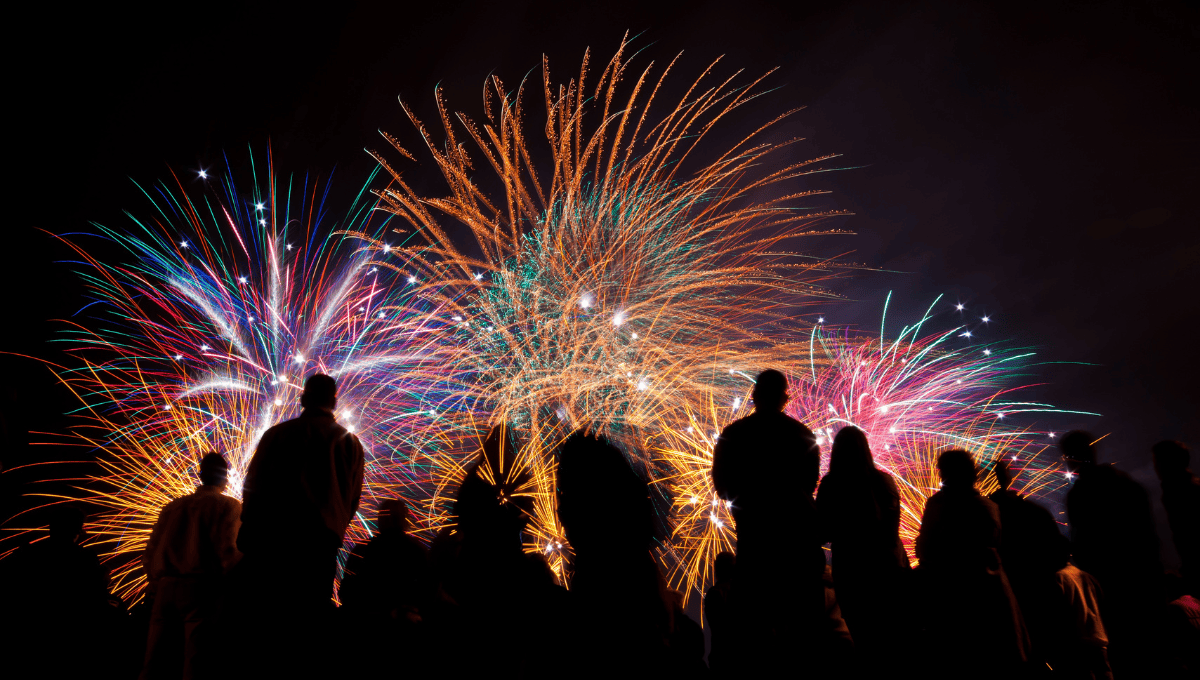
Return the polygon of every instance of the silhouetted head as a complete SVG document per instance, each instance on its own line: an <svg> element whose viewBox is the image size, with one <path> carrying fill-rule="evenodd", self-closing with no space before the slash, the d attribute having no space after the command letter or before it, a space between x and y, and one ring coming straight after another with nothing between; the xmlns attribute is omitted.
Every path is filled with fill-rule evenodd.
<svg viewBox="0 0 1200 680"><path fill-rule="evenodd" d="M1165 440L1159 442L1152 447L1154 466L1156 473L1160 480L1164 480L1189 473L1190 457L1190 452L1187 446L1180 441Z"/></svg>
<svg viewBox="0 0 1200 680"><path fill-rule="evenodd" d="M647 550L652 537L654 516L647 485L632 469L624 453L603 438L577 431L568 437L560 449L558 473L558 515L577 556L591 555L622 559L633 553Z"/></svg>
<svg viewBox="0 0 1200 680"><path fill-rule="evenodd" d="M860 474L866 471L874 469L873 457L869 445L867 435L859 428L852 426L846 426L839 430L835 436L832 444L830 458L830 473L836 472L840 474Z"/></svg>
<svg viewBox="0 0 1200 680"><path fill-rule="evenodd" d="M721 583L728 582L734 578L736 563L735 553L724 551L717 554L714 564L714 573L716 582Z"/></svg>
<svg viewBox="0 0 1200 680"><path fill-rule="evenodd" d="M515 465L519 448L512 429L505 423L494 427L484 441L478 461L472 465L459 489L454 511L464 535L506 545L509 538L516 537L525 527L534 511L534 499L530 492L532 488L532 475L527 468Z"/></svg>
<svg viewBox="0 0 1200 680"><path fill-rule="evenodd" d="M409 525L409 507L405 500L398 498L386 499L380 502L378 508L377 526L380 533L405 533Z"/></svg>
<svg viewBox="0 0 1200 680"><path fill-rule="evenodd" d="M201 460L199 467L199 476L202 484L206 486L212 486L222 488L226 487L229 466L225 459L221 454L213 452L205 455Z"/></svg>
<svg viewBox="0 0 1200 680"><path fill-rule="evenodd" d="M453 511L458 521L458 527L466 538L496 545L509 545L509 538L517 538L528 522L533 506L533 498L526 493L515 495L513 487L489 483L482 472L483 465L482 461L471 467L459 488Z"/></svg>
<svg viewBox="0 0 1200 680"><path fill-rule="evenodd" d="M978 470L970 453L962 450L948 450L939 455L937 461L937 468L944 486L950 488L972 487L976 482Z"/></svg>
<svg viewBox="0 0 1200 680"><path fill-rule="evenodd" d="M1006 492L1010 487L1013 480L1013 476L1007 463L1001 454L995 461L993 465L993 470L1001 490Z"/></svg>
<svg viewBox="0 0 1200 680"><path fill-rule="evenodd" d="M69 506L56 506L53 511L49 524L50 541L57 543L74 544L78 542L82 536L85 516L83 512L77 508Z"/></svg>
<svg viewBox="0 0 1200 680"><path fill-rule="evenodd" d="M305 409L319 409L331 411L337 406L337 388L335 380L326 374L317 373L309 377L305 383L304 391L301 396L300 403Z"/></svg>
<svg viewBox="0 0 1200 680"><path fill-rule="evenodd" d="M1058 444L1060 450L1069 469L1073 472L1083 467L1094 465L1096 461L1096 453L1094 444L1097 438L1090 433L1079 430L1074 430L1063 435Z"/></svg>
<svg viewBox="0 0 1200 680"><path fill-rule="evenodd" d="M756 409L765 413L782 411L788 400L788 386L786 378L782 372L772 369L767 369L760 373L756 379L752 394Z"/></svg>

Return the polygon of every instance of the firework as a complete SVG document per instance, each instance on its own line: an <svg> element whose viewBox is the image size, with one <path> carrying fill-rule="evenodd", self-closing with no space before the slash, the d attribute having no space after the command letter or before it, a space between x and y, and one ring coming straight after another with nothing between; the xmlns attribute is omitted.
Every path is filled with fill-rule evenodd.
<svg viewBox="0 0 1200 680"><path fill-rule="evenodd" d="M194 490L197 461L208 451L224 452L231 466L227 494L240 497L243 475L264 430L299 413L299 397L305 377L320 370L339 381L338 421L361 438L367 453L363 509L373 508L378 498L402 495L419 507L433 489L424 457L437 447L464 448L440 414L457 406L442 397L463 392L438 371L442 326L437 309L421 308L417 285L376 260L388 258L353 234L383 234L391 216L378 212L364 189L338 224L327 219L324 199L328 186L312 178L279 178L268 166L265 181L240 194L230 172L220 178L209 172L187 184L179 179L143 190L154 206L149 219L135 219L136 228L121 231L95 224L98 232L133 256L130 264L104 263L70 240L86 270L80 273L94 299L85 322L72 322L65 344L80 366L56 372L83 404L74 442L94 449L102 470L81 493L104 510L88 528L112 570L116 593L136 600L145 582L138 560L161 507ZM360 512L347 533L348 542L365 540L372 529Z"/></svg>
<svg viewBox="0 0 1200 680"><path fill-rule="evenodd" d="M469 399L496 422L511 422L522 442L519 467L528 470L536 503L527 547L538 551L564 543L553 508L554 448L566 433L582 426L617 442L644 470L649 461L641 454L647 429L682 405L697 403L709 390L739 382L738 370L770 363L800 323L788 324L800 306L830 294L815 284L835 272L833 262L786 251L800 238L827 233L815 225L841 212L798 208L797 202L825 192L815 189L789 191L778 186L824 169L827 156L763 171L788 143L760 140L781 115L692 170L706 139L726 117L756 96L761 78L742 85L712 80L715 63L708 67L680 99L659 108L660 89L674 61L657 74L652 63L632 78L628 96L618 94L618 85L631 74L625 43L590 84L587 54L578 78L555 86L544 61L542 73L548 163L539 164L524 124L525 81L512 93L493 75L484 86L485 121L450 113L438 92L437 103L444 140L438 143L408 106L404 108L450 188L446 197L419 196L379 153L375 156L395 181L379 194L383 208L400 217L419 241L403 249L418 276L440 284L428 303L445 310L443 320L455 329L446 342L460 350L446 368L472 387ZM490 195L473 170L491 168L501 192ZM471 238L456 243L441 220L464 225ZM460 460L446 456L447 477L462 473ZM394 137L386 136L401 155L414 158Z"/></svg>
<svg viewBox="0 0 1200 680"><path fill-rule="evenodd" d="M1059 480L1041 455L1045 439L1009 422L1018 413L1054 411L1046 405L1013 401L1010 383L1030 353L968 344L957 330L922 336L929 315L891 340L824 328L798 317L806 304L833 296L820 284L840 271L837 262L793 251L804 237L835 233L820 222L841 212L798 207L823 190L787 188L826 168L831 156L771 167L789 141L762 141L782 115L713 155L704 146L725 119L756 96L761 79L712 81L715 62L666 106L663 84L674 63L633 73L623 45L590 84L587 56L577 78L556 87L543 63L546 153L535 151L523 123L526 82L511 92L494 76L485 85L483 122L450 112L436 95L444 142L435 141L410 108L404 107L450 189L446 196L420 196L381 154L374 154L391 182L370 200L364 190L337 225L325 219L324 186L313 179L278 179L273 169L242 194L227 172L147 188L155 212L130 230L96 229L131 255L131 264L104 263L76 245L95 304L66 341L79 366L56 371L85 405L75 440L96 450L102 471L82 493L105 510L90 528L111 562L119 594L134 600L143 585L138 558L161 506L193 489L195 463L210 449L225 452L232 466L228 494L240 494L242 476L262 431L296 414L303 377L320 370L339 380L339 420L361 437L368 455L363 509L384 497L403 496L414 509L414 526L425 539L454 525L453 498L471 466L531 514L525 549L545 553L556 573L569 575L570 551L555 510L555 451L567 434L580 427L608 436L652 482L666 527L659 553L672 584L688 594L704 588L716 553L736 544L730 508L710 488L711 449L720 428L748 412L752 379L762 368L784 368L793 386L790 412L815 430L824 455L837 428L852 423L869 433L878 466L897 478L903 498L902 536L910 550L926 497L937 489L932 457L947 446L965 448L985 462L1000 454L1017 457L1018 489L1051 498ZM484 435L499 422L511 426L502 446L489 457L479 454ZM347 545L367 539L372 524L360 514L348 530ZM384 135L401 155L414 158L394 137Z"/></svg>
<svg viewBox="0 0 1200 680"><path fill-rule="evenodd" d="M931 319L933 305L920 321L889 340L821 326L813 329L809 353L777 366L788 372L791 398L786 411L812 428L821 449L823 470L827 470L831 441L839 428L854 425L868 434L877 467L895 477L901 496L901 538L911 559L926 499L940 488L935 462L939 452L953 447L970 451L984 470L978 487L986 494L998 489L990 464L1003 455L1016 475L1013 489L1058 507L1066 480L1059 463L1044 453L1052 442L1050 433L1017 424L1023 414L1050 414L1067 412L1046 404L1015 399L1024 386L1015 383L1021 372L1029 367L1034 353L997 344L972 344L965 326L925 335L921 331ZM734 419L750 414L750 380L735 389L712 393L698 410L693 405L665 422L653 448L661 467L672 472L657 483L667 488L671 499L671 537L663 556L671 584L687 593L703 592L717 552L734 549L737 532L728 503L715 495L710 476L713 446L719 430Z"/></svg>

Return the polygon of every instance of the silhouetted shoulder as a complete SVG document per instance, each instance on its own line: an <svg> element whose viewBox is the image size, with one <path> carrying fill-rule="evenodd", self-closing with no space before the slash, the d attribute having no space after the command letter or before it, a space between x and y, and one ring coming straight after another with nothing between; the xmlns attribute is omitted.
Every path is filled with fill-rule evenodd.
<svg viewBox="0 0 1200 680"><path fill-rule="evenodd" d="M964 490L958 489L953 490L941 489L928 499L925 510L926 514L951 508L955 511L970 509L989 515L999 521L999 508L994 502L971 489Z"/></svg>
<svg viewBox="0 0 1200 680"><path fill-rule="evenodd" d="M160 512L160 517L167 517L179 511L187 502L188 497L184 496L171 500L164 506Z"/></svg>
<svg viewBox="0 0 1200 680"><path fill-rule="evenodd" d="M1095 484L1101 484L1107 486L1124 486L1137 484L1128 474L1111 464L1098 464L1091 470L1086 473L1079 476L1079 482L1089 481Z"/></svg>
<svg viewBox="0 0 1200 680"><path fill-rule="evenodd" d="M1112 465L1096 465L1093 469L1080 474L1067 495L1069 507L1074 502L1094 505L1098 510L1115 503L1122 504L1136 503L1142 505L1148 504L1149 495L1145 488L1124 471L1118 469Z"/></svg>
<svg viewBox="0 0 1200 680"><path fill-rule="evenodd" d="M294 421L289 420L281 422L267 429L259 440L259 445L261 446L277 438L283 433L288 431Z"/></svg>
<svg viewBox="0 0 1200 680"><path fill-rule="evenodd" d="M980 503L990 515L999 520L999 508L997 504L991 500L979 494L977 497Z"/></svg>
<svg viewBox="0 0 1200 680"><path fill-rule="evenodd" d="M805 425L799 421L785 414L781 414L785 420L786 427L795 433L794 435L799 439L808 440L810 446L815 446L815 436L811 430Z"/></svg>
<svg viewBox="0 0 1200 680"><path fill-rule="evenodd" d="M240 510L241 506L241 502L237 499L220 492L203 494L197 500L202 503L216 507L225 512L235 512Z"/></svg>
<svg viewBox="0 0 1200 680"><path fill-rule="evenodd" d="M878 484L888 491L890 495L899 496L899 488L895 479L892 475L877 469L875 477Z"/></svg>
<svg viewBox="0 0 1200 680"><path fill-rule="evenodd" d="M776 436L781 436L785 439L797 442L807 442L807 448L815 447L815 436L808 427L798 420L784 413L757 414L753 417L758 418L757 422L758 426L772 430Z"/></svg>
<svg viewBox="0 0 1200 680"><path fill-rule="evenodd" d="M363 448L360 440L355 434L350 432L340 425L336 425L339 429L339 437L348 441L352 447Z"/></svg>
<svg viewBox="0 0 1200 680"><path fill-rule="evenodd" d="M943 495L947 503L954 506L958 509L971 509L986 514L998 522L1000 515L999 506L993 501L972 489L965 490L954 490L949 493L945 490L939 491L937 495Z"/></svg>
<svg viewBox="0 0 1200 680"><path fill-rule="evenodd" d="M720 439L735 440L756 429L755 420L755 414L750 415L736 420L725 427L721 432L719 436Z"/></svg>
<svg viewBox="0 0 1200 680"><path fill-rule="evenodd" d="M938 512L947 501L947 496L945 490L939 490L927 499L924 508L924 515L931 516Z"/></svg>
<svg viewBox="0 0 1200 680"><path fill-rule="evenodd" d="M361 442L357 436L335 420L332 416L318 418L321 425L325 430L326 435L330 437L339 444L348 445L352 448L362 448Z"/></svg>
<svg viewBox="0 0 1200 680"><path fill-rule="evenodd" d="M811 437L813 435L810 429L800 421L786 414L781 414L783 422L786 422L787 426L798 431L806 434Z"/></svg>
<svg viewBox="0 0 1200 680"><path fill-rule="evenodd" d="M767 429L776 431L783 430L792 433L798 438L807 438L815 441L815 437L809 428L798 420L783 413L775 413L765 414L756 412L730 423L722 431L719 437L733 439L752 435Z"/></svg>

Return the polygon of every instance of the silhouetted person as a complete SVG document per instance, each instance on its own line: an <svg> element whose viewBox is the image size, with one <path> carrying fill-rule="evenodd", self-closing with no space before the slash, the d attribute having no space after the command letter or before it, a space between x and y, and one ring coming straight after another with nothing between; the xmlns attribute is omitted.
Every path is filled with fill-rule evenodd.
<svg viewBox="0 0 1200 680"><path fill-rule="evenodd" d="M36 565L38 573L29 575L47 586L38 593L47 609L77 610L101 606L107 602L109 577L108 571L100 564L97 550L81 545L86 534L83 529L85 516L78 508L67 506L56 508L48 527L49 537L44 541L30 546L29 564Z"/></svg>
<svg viewBox="0 0 1200 680"><path fill-rule="evenodd" d="M732 513L737 525L738 538L737 551L739 571L762 579L777 565L798 559L786 552L796 549L815 554L821 550L812 496L819 478L819 453L813 433L801 423L782 412L789 398L786 377L776 370L765 370L758 376L752 394L756 412L727 426L721 433L714 448L712 474L715 489L721 498L732 502Z"/></svg>
<svg viewBox="0 0 1200 680"><path fill-rule="evenodd" d="M1182 562L1181 572L1193 595L1200 594L1200 482L1190 469L1190 451L1183 443L1169 440L1156 443L1153 448L1154 466L1162 488L1162 503L1166 510L1174 544Z"/></svg>
<svg viewBox="0 0 1200 680"><path fill-rule="evenodd" d="M672 632L672 609L667 597L665 580L650 550L654 533L653 511L646 483L634 473L623 453L604 439L576 431L561 446L558 474L558 515L574 553L574 572L570 588L573 625L571 631L576 667L599 678L635 672L646 676L670 669L668 640Z"/></svg>
<svg viewBox="0 0 1200 680"><path fill-rule="evenodd" d="M388 499L380 503L375 534L367 544L356 549L347 561L346 570L339 593L344 607L358 610L365 617L382 620L419 619L422 607L432 595L433 586L427 551L422 543L408 534L409 514L407 503L402 499Z"/></svg>
<svg viewBox="0 0 1200 680"><path fill-rule="evenodd" d="M955 677L980 667L980 659L988 662L976 677L1018 677L1024 670L1029 644L1023 621L1000 560L1001 523L998 507L975 489L978 471L970 453L951 449L940 454L936 463L943 487L926 502L916 548L921 574L921 599L929 604L928 637L939 659L935 672Z"/></svg>
<svg viewBox="0 0 1200 680"><path fill-rule="evenodd" d="M1037 624L1037 629L1042 637L1038 661L1043 662L1054 671L1054 677L1075 680L1112 680L1112 672L1107 656L1108 638L1101 613L1102 591L1096 579L1067 561L1069 543L1063 536L1062 567L1055 573L1055 588L1051 595L1027 616L1027 620Z"/></svg>
<svg viewBox="0 0 1200 680"><path fill-rule="evenodd" d="M671 606L671 632L668 639L669 649L669 665L679 673L688 675L693 677L697 674L704 675L710 670L704 661L705 645L703 629L685 613L683 592L673 589L667 589L667 599Z"/></svg>
<svg viewBox="0 0 1200 680"><path fill-rule="evenodd" d="M13 677L82 677L90 668L97 654L103 653L104 627L108 622L108 572L101 564L96 550L82 545L84 514L77 508L59 505L51 510L48 537L29 544L1 563L13 597L4 608L3 619L12 637L13 646L5 655L3 666L5 670L26 666L26 672L13 671Z"/></svg>
<svg viewBox="0 0 1200 680"><path fill-rule="evenodd" d="M1173 573L1168 575L1164 586L1166 603L1163 626L1165 659L1163 677L1171 680L1187 678L1195 679L1200 674L1200 656L1196 655L1200 647L1200 599L1187 593L1188 587L1183 578Z"/></svg>
<svg viewBox="0 0 1200 680"><path fill-rule="evenodd" d="M375 534L367 544L357 548L348 559L339 592L344 617L349 619L350 639L363 650L357 660L369 669L367 674L384 672L397 664L397 656L420 661L427 654L425 620L436 597L436 588L425 545L408 534L410 512L403 499L389 499L380 502ZM415 670L411 661L406 664L406 671L413 674Z"/></svg>
<svg viewBox="0 0 1200 680"><path fill-rule="evenodd" d="M821 482L816 501L824 536L831 542L833 579L839 604L860 655L871 672L882 672L902 644L902 604L899 599L909 567L907 555L899 536L900 512L899 492L893 478L875 467L866 434L853 426L842 428L835 437L832 446L829 472Z"/></svg>
<svg viewBox="0 0 1200 680"><path fill-rule="evenodd" d="M1001 488L989 496L999 510L1001 525L1000 555L1002 564L1021 609L1030 637L1031 645L1030 658L1039 666L1052 660L1051 667L1061 670L1064 666L1093 668L1097 652L1102 659L1106 640L1096 609L1095 620L1089 619L1088 601L1098 601L1098 595L1088 591L1086 585L1095 579L1067 564L1069 545L1049 511L1011 489L1014 475L1008 461L1001 456L993 462L993 471ZM1083 602L1083 610L1071 609L1071 602ZM1088 638L1084 643L1070 636L1070 631L1076 631L1076 638Z"/></svg>
<svg viewBox="0 0 1200 680"><path fill-rule="evenodd" d="M1061 548L1059 527L1048 510L1022 496L1012 489L1013 473L1007 461L1001 455L993 462L993 471L1000 488L987 497L998 507L1002 529L1000 553L1006 574L1015 590L1019 591L1022 584L1031 579L1057 572Z"/></svg>
<svg viewBox="0 0 1200 680"><path fill-rule="evenodd" d="M721 552L716 557L714 564L714 583L705 593L703 604L703 615L710 629L710 650L708 659L709 667L715 672L725 670L729 662L730 646L734 643L729 638L735 633L732 629L735 624L732 600L732 590L734 582L736 559L732 552Z"/></svg>
<svg viewBox="0 0 1200 680"><path fill-rule="evenodd" d="M236 499L222 495L227 483L228 465L220 454L210 453L202 458L199 468L200 486L191 494L168 503L159 514L143 557L143 564L149 580L148 596L153 600L142 678L199 678L220 675L223 662L219 640L212 629L225 583L225 575L241 557L236 545L241 505Z"/></svg>
<svg viewBox="0 0 1200 680"><path fill-rule="evenodd" d="M363 486L364 452L358 438L335 421L336 385L331 376L316 374L307 379L300 402L304 409L300 416L272 427L263 434L247 471L243 488L242 524L237 545L244 554L243 571L246 604L258 613L243 620L250 626L262 625L279 632L270 640L258 641L248 649L251 661L281 673L278 663L287 663L306 672L317 672L315 656L327 653L327 646L316 646L333 608L331 598L337 558L345 531L357 510ZM302 649L305 653L284 655L283 649ZM284 642L284 648L272 648L267 642Z"/></svg>
<svg viewBox="0 0 1200 680"><path fill-rule="evenodd" d="M482 613L495 606L508 605L495 599L504 591L512 588L528 565L525 561L521 535L533 510L533 498L525 492L531 480L527 470L514 466L520 449L508 425L498 425L491 430L482 447L479 460L471 466L459 489L453 510L457 523L453 538L456 553L451 573L445 576L444 588L463 607Z"/></svg>
<svg viewBox="0 0 1200 680"><path fill-rule="evenodd" d="M798 662L793 645L812 639L798 631L824 619L824 591L820 580L826 565L813 495L819 478L819 450L809 428L782 412L789 398L786 378L779 371L766 370L758 375L752 393L756 412L727 426L718 437L713 454L712 479L718 497L730 503L737 533L737 576L735 588L739 623L738 662L744 672L765 672L771 665ZM780 592L773 585L785 568L796 587Z"/></svg>
<svg viewBox="0 0 1200 680"><path fill-rule="evenodd" d="M1060 566L1062 535L1050 511L1012 490L1013 473L1008 461L1001 457L993 463L993 470L1000 488L988 497L999 509L1002 528L1002 539L1000 551L1006 574L1015 587L1017 582L1055 572Z"/></svg>
<svg viewBox="0 0 1200 680"><path fill-rule="evenodd" d="M491 430L483 445L479 460L472 465L460 486L453 511L456 518L455 531L440 534L434 544L443 589L458 606L456 622L461 639L470 641L469 649L460 648L452 652L454 674L465 677L480 674L497 674L507 677L542 674L546 663L559 665L553 655L561 652L562 645L556 641L567 632L561 624L561 600L556 600L552 580L548 583L546 562L527 557L521 536L535 508L531 474L521 459L520 447L508 425L498 425ZM534 639L548 651L545 655L527 655L513 652Z"/></svg>
<svg viewBox="0 0 1200 680"><path fill-rule="evenodd" d="M548 561L548 552L544 551L524 554L526 566L523 572L523 578L517 590L521 595L528 635L536 636L552 647L535 658L522 661L522 676L527 677L543 677L547 667L567 667L570 662L570 637L576 633L560 624L571 616L570 594L563 586ZM521 639L528 639L527 634L521 633Z"/></svg>
<svg viewBox="0 0 1200 680"><path fill-rule="evenodd" d="M1162 571L1157 538L1148 495L1144 488L1125 473L1110 465L1097 464L1094 435L1075 430L1063 436L1059 445L1069 469L1076 476L1066 498L1074 563L1098 580L1104 594L1104 623L1110 639L1109 653L1115 676L1143 672L1152 667L1157 656L1153 649L1158 635L1154 632Z"/></svg>
<svg viewBox="0 0 1200 680"><path fill-rule="evenodd" d="M826 565L824 577L820 580L823 586L824 612L819 624L812 631L816 642L810 648L819 651L819 657L811 660L806 664L806 670L822 676L849 676L857 669L853 661L855 643L841 610L831 578L831 570ZM894 663L887 667L893 667Z"/></svg>

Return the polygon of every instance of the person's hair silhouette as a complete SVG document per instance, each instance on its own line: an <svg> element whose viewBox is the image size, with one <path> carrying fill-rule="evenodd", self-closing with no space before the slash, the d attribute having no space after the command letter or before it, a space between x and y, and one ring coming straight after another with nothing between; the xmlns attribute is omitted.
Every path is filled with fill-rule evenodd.
<svg viewBox="0 0 1200 680"><path fill-rule="evenodd" d="M941 480L946 487L953 487L973 486L977 480L978 469L970 453L960 450L949 450L940 454L937 460L937 467Z"/></svg>
<svg viewBox="0 0 1200 680"><path fill-rule="evenodd" d="M835 436L831 449L830 460L830 473L853 475L861 475L875 469L873 458L866 434L859 428L852 426L847 426L839 430Z"/></svg>

